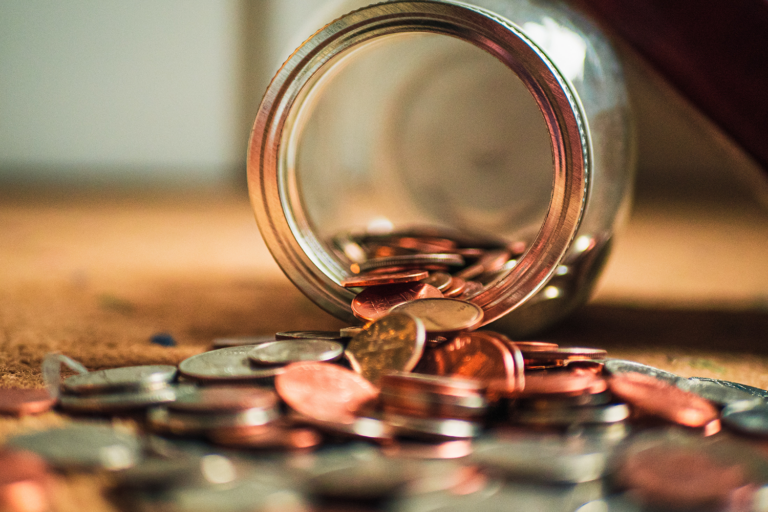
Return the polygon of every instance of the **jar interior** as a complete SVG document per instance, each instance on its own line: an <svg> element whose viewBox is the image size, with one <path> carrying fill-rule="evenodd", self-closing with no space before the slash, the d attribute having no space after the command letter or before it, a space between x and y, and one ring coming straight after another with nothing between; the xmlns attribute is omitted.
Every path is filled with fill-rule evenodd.
<svg viewBox="0 0 768 512"><path fill-rule="evenodd" d="M340 264L330 274L349 268L344 253L334 249L332 241L341 234L380 234L428 228L440 233L450 232L506 244L533 239L543 223L551 199L553 180L553 155L547 125L533 96L512 70L487 52L465 41L449 36L425 33L408 33L383 36L349 50L326 67L305 90L303 101L299 101L290 138L289 176L296 194L289 194L292 212L300 211L316 240Z"/></svg>

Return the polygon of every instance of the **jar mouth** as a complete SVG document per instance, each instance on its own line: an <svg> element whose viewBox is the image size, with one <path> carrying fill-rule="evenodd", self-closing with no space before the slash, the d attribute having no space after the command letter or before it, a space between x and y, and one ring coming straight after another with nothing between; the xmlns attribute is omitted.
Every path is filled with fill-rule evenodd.
<svg viewBox="0 0 768 512"><path fill-rule="evenodd" d="M553 176L549 207L537 235L525 253L507 275L489 284L470 300L484 309L484 323L490 322L521 305L546 283L565 255L578 229L587 197L590 168L589 136L582 108L570 85L546 55L511 22L477 7L441 1L405 1L373 5L346 15L317 32L286 61L266 91L252 131L248 157L248 181L251 200L261 232L270 251L287 276L309 297L328 312L347 321L357 322L349 307L355 293L342 287L339 282L351 273L348 266L337 257L317 235L303 208L296 172L299 135L307 110L303 107L345 59L376 42L397 34L424 33L449 36L469 43L493 56L520 79L536 102L546 125L552 150Z"/></svg>

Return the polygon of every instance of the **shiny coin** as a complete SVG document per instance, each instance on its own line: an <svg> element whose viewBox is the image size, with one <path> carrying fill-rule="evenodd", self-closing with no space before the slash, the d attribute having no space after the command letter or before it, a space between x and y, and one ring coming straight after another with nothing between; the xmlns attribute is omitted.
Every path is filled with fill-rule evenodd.
<svg viewBox="0 0 768 512"><path fill-rule="evenodd" d="M346 288L363 287L392 284L407 283L422 281L429 277L428 271L415 270L388 274L362 274L342 280L341 285Z"/></svg>
<svg viewBox="0 0 768 512"><path fill-rule="evenodd" d="M499 270L509 261L511 254L508 250L491 250L484 253L475 263L456 273L454 277L465 279L472 279L486 273L491 273Z"/></svg>
<svg viewBox="0 0 768 512"><path fill-rule="evenodd" d="M379 391L371 383L356 373L328 363L295 363L286 367L286 371L275 379L275 387L279 395L293 410L305 416L323 421L346 423L354 423L356 412L364 405L377 397Z"/></svg>
<svg viewBox="0 0 768 512"><path fill-rule="evenodd" d="M273 367L269 368L255 367L251 364L248 354L253 347L249 346L239 346L220 349L193 356L179 363L179 372L187 378L200 381L214 382L268 380L283 372L283 367Z"/></svg>
<svg viewBox="0 0 768 512"><path fill-rule="evenodd" d="M395 428L398 435L429 439L467 439L476 437L480 435L481 429L479 424L469 421L454 419L445 419L421 418L403 415L398 415L386 413L384 417L385 421Z"/></svg>
<svg viewBox="0 0 768 512"><path fill-rule="evenodd" d="M521 439L497 440L493 439L476 443L470 461L483 467L499 471L509 477L543 481L549 483L566 483L573 484L593 481L603 477L608 471L608 453L595 447L558 438L527 436Z"/></svg>
<svg viewBox="0 0 768 512"><path fill-rule="evenodd" d="M236 448L272 450L304 450L318 446L322 441L322 437L317 431L307 428L293 428L265 425L265 426L249 429L243 429L236 431L211 432L207 436L212 442L221 446Z"/></svg>
<svg viewBox="0 0 768 512"><path fill-rule="evenodd" d="M537 351L549 351L556 350L560 347L555 343L535 341L512 341L520 350L523 353L524 357L527 353Z"/></svg>
<svg viewBox="0 0 768 512"><path fill-rule="evenodd" d="M662 380L647 375L632 372L612 376L608 380L610 390L617 398L630 404L633 409L641 413L663 418L678 424L691 427L704 427L718 418L718 412L710 402L692 393L683 390Z"/></svg>
<svg viewBox="0 0 768 512"><path fill-rule="evenodd" d="M462 295L467 288L467 281L457 277L453 277L449 287L443 291L444 295L447 297L458 297Z"/></svg>
<svg viewBox="0 0 768 512"><path fill-rule="evenodd" d="M119 488L135 490L160 490L179 485L193 485L203 480L201 472L201 461L199 457L184 456L170 459L162 458L155 458L145 459L133 467L115 473L114 477Z"/></svg>
<svg viewBox="0 0 768 512"><path fill-rule="evenodd" d="M174 386L167 386L161 389L118 393L108 393L89 395L77 395L61 394L60 399L60 407L66 411L97 413L110 413L145 408L174 401L193 391L194 387L188 383Z"/></svg>
<svg viewBox="0 0 768 512"><path fill-rule="evenodd" d="M117 368L95 371L71 376L64 380L62 387L65 392L77 394L114 393L158 389L166 386L175 379L177 371L176 366L164 365L148 365Z"/></svg>
<svg viewBox="0 0 768 512"><path fill-rule="evenodd" d="M603 349L576 347L561 347L553 350L540 350L528 351L525 355L525 359L535 362L540 361L563 360L563 361L582 360L604 359L607 355L607 351Z"/></svg>
<svg viewBox="0 0 768 512"><path fill-rule="evenodd" d="M426 334L421 321L408 315L393 313L378 320L366 327L350 341L345 353L353 369L371 382L376 384L384 373L392 371L408 371L412 370L421 357L425 346Z"/></svg>
<svg viewBox="0 0 768 512"><path fill-rule="evenodd" d="M721 418L724 425L734 430L754 435L763 436L768 436L768 404L762 399L753 399L740 401L731 403L723 409Z"/></svg>
<svg viewBox="0 0 768 512"><path fill-rule="evenodd" d="M15 388L11 389L0 389L0 414L17 416L18 417L45 412L49 410L55 405L56 401L48 392L46 389L24 389Z"/></svg>
<svg viewBox="0 0 768 512"><path fill-rule="evenodd" d="M457 397L478 396L483 391L484 387L481 381L463 378L445 377L415 373L393 372L383 376L381 380L381 387L390 390L397 390L403 393L426 393L457 396Z"/></svg>
<svg viewBox="0 0 768 512"><path fill-rule="evenodd" d="M214 349L248 345L257 345L263 343L271 342L276 340L276 337L271 335L265 335L261 336L234 337L222 338L215 338L212 345Z"/></svg>
<svg viewBox="0 0 768 512"><path fill-rule="evenodd" d="M191 392L179 397L176 401L168 405L168 409L174 411L205 414L210 413L233 412L256 408L261 409L276 409L278 405L278 399L273 390L256 387L218 385L209 387L196 388Z"/></svg>
<svg viewBox="0 0 768 512"><path fill-rule="evenodd" d="M133 434L104 425L88 424L71 424L65 427L14 436L7 441L8 446L37 453L51 465L60 469L96 469L119 470L131 467L141 458L141 449L139 439Z"/></svg>
<svg viewBox="0 0 768 512"><path fill-rule="evenodd" d="M450 274L443 272L431 272L427 278L421 280L422 283L427 284L433 286L442 292L443 292L451 286L452 281L452 277Z"/></svg>
<svg viewBox="0 0 768 512"><path fill-rule="evenodd" d="M248 427L265 425L279 418L279 411L275 408L256 408L232 412L221 412L214 414L201 414L176 411L172 411L165 407L157 407L149 410L147 414L148 423L153 430L158 432L194 436L206 434L212 431L235 431Z"/></svg>
<svg viewBox="0 0 768 512"><path fill-rule="evenodd" d="M404 415L427 418L479 419L487 412L487 401L481 396L459 397L448 395L440 395L425 393L395 393L384 390L380 395L380 402L385 413L389 414Z"/></svg>
<svg viewBox="0 0 768 512"><path fill-rule="evenodd" d="M673 385L677 385L680 381L685 379L673 373L633 361L617 359L608 359L604 361L605 371L612 375L618 375L623 373L632 372L648 375L655 378L666 382Z"/></svg>
<svg viewBox="0 0 768 512"><path fill-rule="evenodd" d="M576 396L584 394L595 394L604 392L607 388L607 383L605 379L593 373L578 371L567 371L549 373L528 375L526 381L525 389L518 395L524 397L535 397L544 395L567 396Z"/></svg>
<svg viewBox="0 0 768 512"><path fill-rule="evenodd" d="M516 409L514 417L519 424L547 426L567 426L577 424L602 424L615 423L626 420L631 412L626 404L609 404L601 406L575 407L539 409Z"/></svg>
<svg viewBox="0 0 768 512"><path fill-rule="evenodd" d="M364 416L359 416L350 421L344 421L340 422L334 421L320 420L296 414L288 418L291 422L302 425L310 425L326 433L336 436L361 439L372 441L386 445L392 441L394 434L393 428L387 423L377 418L373 418Z"/></svg>
<svg viewBox="0 0 768 512"><path fill-rule="evenodd" d="M736 401L749 400L756 398L764 398L764 391L758 389L732 382L715 379L696 377L687 378L680 378L676 385L682 389L691 392L708 400L722 407ZM763 391L763 394L755 395L751 390Z"/></svg>
<svg viewBox="0 0 768 512"><path fill-rule="evenodd" d="M47 466L41 458L30 452L11 450L0 450L0 509L4 512L39 512L54 510L50 503L51 493L51 480Z"/></svg>
<svg viewBox="0 0 768 512"><path fill-rule="evenodd" d="M470 300L478 295L484 291L485 287L481 283L474 281L467 281L464 289L460 295L456 297L462 300Z"/></svg>
<svg viewBox="0 0 768 512"><path fill-rule="evenodd" d="M341 341L343 337L338 331L327 331L312 330L308 331L286 331L275 333L275 340L306 339L333 341Z"/></svg>
<svg viewBox="0 0 768 512"><path fill-rule="evenodd" d="M433 298L442 298L443 294L432 286L420 283L386 285L366 288L353 299L351 306L353 314L357 317L367 321L373 321L389 314L390 310L398 305L418 299Z"/></svg>
<svg viewBox="0 0 768 512"><path fill-rule="evenodd" d="M260 345L254 348L247 355L253 363L260 365L282 365L296 362L307 361L328 362L338 360L342 355L345 349L341 343L319 339L295 339L291 340L281 340Z"/></svg>
<svg viewBox="0 0 768 512"><path fill-rule="evenodd" d="M373 258L359 264L352 264L350 268L354 274L363 273L374 269L386 267L409 267L407 268L435 265L460 266L464 265L464 258L457 254L439 254L422 254L404 255L381 258Z"/></svg>
<svg viewBox="0 0 768 512"><path fill-rule="evenodd" d="M435 298L433 299L420 299L402 304L393 308L391 312L408 314L417 318L421 319L427 332L432 333L442 333L457 332L463 330L471 330L479 326L483 319L483 309L472 303L456 299L444 298Z"/></svg>

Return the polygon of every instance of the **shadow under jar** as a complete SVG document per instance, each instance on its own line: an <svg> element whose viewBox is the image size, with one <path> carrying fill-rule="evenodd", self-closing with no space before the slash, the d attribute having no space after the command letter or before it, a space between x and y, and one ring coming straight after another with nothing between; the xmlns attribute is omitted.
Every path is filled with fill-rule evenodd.
<svg viewBox="0 0 768 512"><path fill-rule="evenodd" d="M263 238L276 261L293 283L322 308L345 321L357 323L349 307L356 293L340 285L359 263L398 237L454 240L472 265L472 249L510 253L501 263L471 279L482 284L470 300L484 309L484 323L496 322L495 328L518 338L529 335L559 320L587 300L610 249L612 236L628 209L633 173L631 126L621 68L605 37L581 15L559 3L518 0L475 0L461 4L443 1L396 1L367 6L359 0L339 3L338 18L314 34L289 57L268 87L257 115L249 145L248 178L251 201ZM390 243L389 254L407 254L415 249Z"/></svg>

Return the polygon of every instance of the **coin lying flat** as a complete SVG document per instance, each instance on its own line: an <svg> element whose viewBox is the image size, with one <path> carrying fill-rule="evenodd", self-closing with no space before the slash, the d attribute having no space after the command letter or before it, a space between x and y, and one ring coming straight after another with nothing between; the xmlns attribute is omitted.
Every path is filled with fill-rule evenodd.
<svg viewBox="0 0 768 512"><path fill-rule="evenodd" d="M609 404L600 406L575 407L540 409L516 409L514 417L518 423L529 425L554 426L565 426L583 424L607 424L620 422L626 420L631 412L626 404Z"/></svg>
<svg viewBox="0 0 768 512"><path fill-rule="evenodd" d="M7 446L35 452L54 467L64 469L96 469L119 470L133 466L141 457L141 450L139 438L125 431L120 431L107 425L81 424L76 423L63 427L15 436L8 440Z"/></svg>
<svg viewBox="0 0 768 512"><path fill-rule="evenodd" d="M680 381L685 379L673 373L633 361L617 359L606 359L604 363L605 370L612 375L618 375L623 373L632 372L648 375L676 386Z"/></svg>
<svg viewBox="0 0 768 512"><path fill-rule="evenodd" d="M422 283L431 285L438 289L439 291L443 292L451 286L452 280L452 276L445 272L438 272L429 272L429 276L421 280Z"/></svg>
<svg viewBox="0 0 768 512"><path fill-rule="evenodd" d="M271 342L277 340L276 336L268 335L264 335L260 336L250 336L236 337L218 338L214 339L212 345L213 349L225 348L238 346L251 345L257 345L263 343Z"/></svg>
<svg viewBox="0 0 768 512"><path fill-rule="evenodd" d="M232 412L221 412L214 414L200 414L170 410L166 407L161 406L148 410L147 419L151 428L159 432L165 432L177 435L189 435L193 436L204 435L214 431L236 431L246 427L260 426L265 425L275 420L280 416L276 408L255 408Z"/></svg>
<svg viewBox="0 0 768 512"><path fill-rule="evenodd" d="M756 395L752 390L763 391L756 388L722 380L697 377L691 377L687 379L681 378L676 384L682 389L698 395L720 406L725 406L733 402L758 398L764 398L764 393Z"/></svg>
<svg viewBox="0 0 768 512"><path fill-rule="evenodd" d="M420 418L411 416L391 414L387 413L384 418L386 422L393 426L398 434L404 436L431 439L467 439L479 436L481 429L479 424L470 421L454 419L426 418Z"/></svg>
<svg viewBox="0 0 768 512"><path fill-rule="evenodd" d="M62 387L65 392L79 394L112 393L155 389L160 387L164 387L175 378L177 371L176 366L164 365L146 365L144 366L137 366L116 368L90 372L71 376L64 380Z"/></svg>
<svg viewBox="0 0 768 512"><path fill-rule="evenodd" d="M289 420L295 424L312 426L323 432L336 436L351 438L362 439L388 445L392 440L394 435L393 428L388 423L376 418L361 416L356 417L352 422L344 421L340 422L336 421L320 420L297 414L290 416Z"/></svg>
<svg viewBox="0 0 768 512"><path fill-rule="evenodd" d="M330 331L310 330L308 331L286 331L275 333L275 339L278 340L306 339L334 341L342 341L343 335L336 331Z"/></svg>
<svg viewBox="0 0 768 512"><path fill-rule="evenodd" d="M20 417L32 414L38 414L49 410L55 405L56 401L46 389L24 389L14 388L12 389L0 389L0 414L5 415L11 415Z"/></svg>
<svg viewBox="0 0 768 512"><path fill-rule="evenodd" d="M434 265L463 266L464 262L463 257L457 254L434 253L436 254L421 254L403 255L380 258L373 258L359 264L354 264L350 267L353 273L358 274L370 271L375 269L389 267L404 267L408 268Z"/></svg>
<svg viewBox="0 0 768 512"><path fill-rule="evenodd" d="M269 368L259 367L253 367L248 356L252 346L235 346L202 353L184 360L179 365L179 372L187 378L194 380L213 382L267 380L272 378L284 371L282 367L273 367Z"/></svg>
<svg viewBox="0 0 768 512"><path fill-rule="evenodd" d="M432 298L442 298L443 294L438 289L424 283L409 283L378 286L366 288L353 299L351 306L352 311L355 316L367 321L377 320L388 314L394 307L417 299Z"/></svg>
<svg viewBox="0 0 768 512"><path fill-rule="evenodd" d="M341 357L344 351L343 345L337 342L318 339L295 339L291 340L280 340L275 342L263 344L253 348L247 355L252 362L261 365L283 365L295 362L308 361L328 362L333 361Z"/></svg>
<svg viewBox="0 0 768 512"><path fill-rule="evenodd" d="M426 331L430 333L446 333L464 330L471 330L479 326L483 319L483 310L475 304L461 300L448 298L436 298L432 299L420 299L402 304L393 308L390 312L408 314L422 320Z"/></svg>
<svg viewBox="0 0 768 512"><path fill-rule="evenodd" d="M424 349L426 336L422 321L405 314L393 313L378 320L366 327L349 342L345 353L353 369L372 383L377 384L383 374L390 371L411 371L421 358Z"/></svg>
<svg viewBox="0 0 768 512"><path fill-rule="evenodd" d="M721 418L724 425L734 430L764 437L768 435L768 405L763 399L750 399L731 403L723 409Z"/></svg>
<svg viewBox="0 0 768 512"><path fill-rule="evenodd" d="M208 387L196 388L191 392L181 396L166 407L170 410L174 411L204 414L208 413L233 412L256 408L261 409L275 409L278 405L278 399L273 390L252 386L217 385Z"/></svg>
<svg viewBox="0 0 768 512"><path fill-rule="evenodd" d="M354 413L367 403L375 399L379 391L368 381L355 372L327 363L294 363L285 367L285 372L275 378L275 388L282 399L294 410L300 414L323 421L345 422L352 423L355 419Z"/></svg>
<svg viewBox="0 0 768 512"><path fill-rule="evenodd" d="M116 393L108 393L88 395L79 395L61 394L60 399L60 408L69 411L99 413L107 413L146 408L152 406L172 402L192 392L194 388L191 384L182 384L153 390Z"/></svg>
<svg viewBox="0 0 768 512"><path fill-rule="evenodd" d="M422 281L429 277L429 272L421 270L414 270L388 274L360 274L353 277L347 278L341 281L341 285L346 288L363 287L392 284L417 282Z"/></svg>

